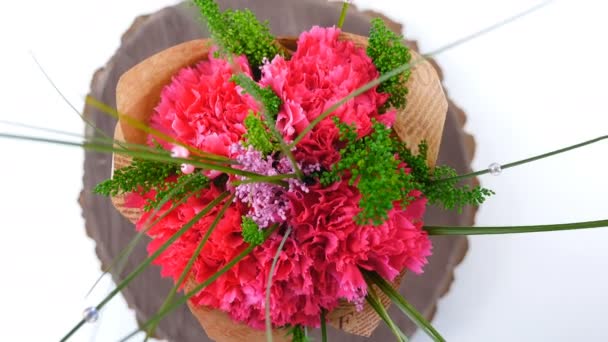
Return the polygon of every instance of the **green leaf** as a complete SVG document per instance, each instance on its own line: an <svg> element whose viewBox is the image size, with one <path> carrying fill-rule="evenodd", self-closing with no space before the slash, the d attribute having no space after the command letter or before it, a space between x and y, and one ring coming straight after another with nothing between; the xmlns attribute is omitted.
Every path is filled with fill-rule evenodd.
<svg viewBox="0 0 608 342"><path fill-rule="evenodd" d="M327 328L326 313L325 309L321 309L321 328L322 342L327 342L328 339L327 334Z"/></svg>
<svg viewBox="0 0 608 342"><path fill-rule="evenodd" d="M225 192L211 202L192 219L173 235L151 255L136 267L134 271L129 274L123 281L118 284L116 288L107 295L96 307L97 310L100 310L114 297L134 279L141 273L172 244L184 234L197 222L206 215L217 205L229 196L229 193ZM63 337L61 341L67 341L84 323L84 318L67 334Z"/></svg>
<svg viewBox="0 0 608 342"><path fill-rule="evenodd" d="M435 342L445 342L445 340L426 319L393 288L390 283L389 283L375 272L370 272L365 270L361 270L365 278L371 283L375 284L382 292L386 294L391 301L404 313L422 330Z"/></svg>
<svg viewBox="0 0 608 342"><path fill-rule="evenodd" d="M398 342L408 342L408 338L394 322L391 318L389 314L384 306L379 299L374 289L371 285L371 283L368 283L368 293L365 299L387 325L391 331L396 337Z"/></svg>
<svg viewBox="0 0 608 342"><path fill-rule="evenodd" d="M207 231L199 243L197 247L180 276L178 280L174 285L158 311L159 312L167 308L188 276L195 262L198 258L207 241L222 219L224 217L225 213L233 203L234 195L232 195L220 210L207 230ZM146 332L146 340L153 335L159 322L156 322L149 327Z"/></svg>
<svg viewBox="0 0 608 342"><path fill-rule="evenodd" d="M408 47L403 42L404 38L394 33L387 27L382 19L376 18L371 20L371 26L369 34L369 42L367 50L367 54L373 61L380 73L384 74L401 66L410 62L411 58L411 54ZM404 71L388 79L378 87L378 92L389 93L390 97L384 107L385 110L391 107L400 109L406 107L406 97L408 93L407 82L411 74L411 70L404 70Z"/></svg>
<svg viewBox="0 0 608 342"><path fill-rule="evenodd" d="M423 229L427 231L429 235L485 235L508 234L531 233L557 231L561 231L585 229L600 228L608 227L608 220L600 220L596 221L592 221L563 224L538 225L520 226L511 226L473 227L461 227L439 226L425 226Z"/></svg>
<svg viewBox="0 0 608 342"><path fill-rule="evenodd" d="M267 281L266 292L265 310L265 314L266 336L267 342L273 342L272 331L272 325L270 311L270 297L271 293L272 281L277 263L284 246L292 230L291 226L289 226L286 231L278 247L275 255L272 262Z"/></svg>
<svg viewBox="0 0 608 342"><path fill-rule="evenodd" d="M113 259L109 266L103 270L103 272L93 285L86 295L88 297L92 292L104 276L108 274L117 264L118 266L115 273L117 275L122 274L126 262L136 246L147 232L153 227L174 211L177 207L186 202L189 197L184 197L175 203L165 212L152 222L151 221L153 217L157 214L164 205L173 199L174 191L166 195L154 209L151 214L143 225L144 229L141 229L136 235L118 255L117 257ZM193 190L193 193L203 189L203 188ZM180 190L178 188L174 189L175 193Z"/></svg>
<svg viewBox="0 0 608 342"><path fill-rule="evenodd" d="M112 117L125 122L129 125L142 131L158 139L186 148L194 156L199 156L209 161L222 162L230 161L225 156L217 155L199 150L193 147L183 143L168 135L158 130L151 127L147 124L139 120L119 112L115 109L102 102L97 100L91 96L87 96L86 100L86 104L91 106Z"/></svg>
<svg viewBox="0 0 608 342"><path fill-rule="evenodd" d="M178 299L170 306L153 316L146 322L141 325L142 330L147 328L164 317L169 313L183 305L192 297L199 293L203 289L211 284L246 257L257 247L250 244L250 246L234 258L222 268L212 275L206 280ZM279 227L275 225L265 230L265 242ZM135 330L120 341L125 341L139 333L139 330Z"/></svg>

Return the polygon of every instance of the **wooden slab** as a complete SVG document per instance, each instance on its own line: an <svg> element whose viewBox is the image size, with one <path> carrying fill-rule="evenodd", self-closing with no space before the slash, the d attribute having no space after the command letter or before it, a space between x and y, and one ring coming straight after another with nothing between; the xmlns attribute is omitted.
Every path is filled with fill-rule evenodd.
<svg viewBox="0 0 608 342"><path fill-rule="evenodd" d="M119 76L142 60L171 46L207 36L198 19L196 11L190 5L179 5L164 9L152 15L138 18L122 39L122 45L106 66L95 74L91 86L91 95L109 105L116 106L115 92ZM134 226L115 210L109 199L92 194L91 189L98 183L109 177L112 164L110 155L87 151L85 158L84 188L80 198L88 235L96 241L96 251L104 266L108 265L135 234ZM414 305L428 317L433 315L439 298L448 290L453 278L453 269L464 257L467 247L467 239L460 237L433 238L434 252L424 274L420 276L410 276L400 290ZM244 0L219 0L222 7L244 8L248 6L263 20L269 20L274 33L278 35L295 35L313 25L330 26L335 23L339 14L338 5L322 0L268 0L255 2ZM138 321L144 321L156 312L172 285L170 280L161 278L159 268L151 267L122 292L129 304L136 312ZM438 162L451 165L461 172L468 171L474 148L473 138L463 133L464 113L450 102ZM158 331L159 337L178 342L210 341L185 305L160 323ZM469 210L460 215L431 208L428 212L426 221L430 224L471 225L474 219L474 210ZM330 341L389 341L394 339L388 329L381 327L369 339L345 334L330 328ZM344 30L366 36L370 15L351 11ZM85 108L86 115L109 135L113 135L116 122L105 115L91 108ZM137 247L124 272L130 271L146 257L146 241ZM391 313L401 327L411 335L416 327L392 307Z"/></svg>

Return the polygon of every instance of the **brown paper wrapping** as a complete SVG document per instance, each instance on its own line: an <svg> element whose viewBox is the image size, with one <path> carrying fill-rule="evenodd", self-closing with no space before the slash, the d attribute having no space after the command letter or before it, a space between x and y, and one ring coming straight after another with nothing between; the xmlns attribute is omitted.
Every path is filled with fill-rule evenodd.
<svg viewBox="0 0 608 342"><path fill-rule="evenodd" d="M210 40L201 39L184 43L165 50L145 60L125 73L118 82L116 95L118 112L142 122L147 123L160 99L160 94L163 87L170 83L172 76L184 67L191 66L207 58L210 47ZM436 163L448 104L439 78L435 70L429 62L422 61L422 57L412 51L412 72L408 85L409 91L406 109L398 111L394 129L402 141L415 151L418 144L423 140L427 141L429 150L427 162L432 166ZM195 307L188 303L193 314L210 337L218 342L265 341L265 332L252 329L245 325L234 322L223 312L207 308ZM366 303L362 311L357 311L354 305L343 301L338 308L327 314L328 324L349 333L364 336L370 336L380 322L380 318L370 306ZM147 137L146 133L129 125L125 120L119 120L115 132L116 140L132 143L145 144ZM124 207L124 196L117 196L111 199L113 204L121 214L132 222L136 222L142 213L138 210ZM343 32L340 38L353 41L357 47L367 47L367 38ZM113 157L113 170L130 165L131 158L116 153ZM297 37L284 37L277 40L286 49L292 51L296 49ZM289 341L285 335L286 331L277 329L273 335L275 341ZM381 301L387 308L391 302L381 291L377 291ZM404 271L393 284L397 289L404 275Z"/></svg>

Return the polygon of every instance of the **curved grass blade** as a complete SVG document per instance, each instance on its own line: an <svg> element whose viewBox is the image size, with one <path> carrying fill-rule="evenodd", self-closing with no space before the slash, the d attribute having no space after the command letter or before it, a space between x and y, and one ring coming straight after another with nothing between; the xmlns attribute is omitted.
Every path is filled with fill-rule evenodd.
<svg viewBox="0 0 608 342"><path fill-rule="evenodd" d="M478 38L525 17L545 7L554 2L554 0L547 0L549 1L544 1L538 4L519 13L509 17L501 21L483 29L464 37L450 43L424 55L428 57L435 56L456 47Z"/></svg>
<svg viewBox="0 0 608 342"><path fill-rule="evenodd" d="M170 292L161 306L159 312L167 308L167 306L171 303L177 292L184 282L195 262L198 258L207 241L223 217L225 213L232 204L235 195L233 194L226 202L217 215L204 236L201 240L195 251L182 272L178 280L172 288ZM154 333L158 324L158 321L147 330L144 342L146 342Z"/></svg>
<svg viewBox="0 0 608 342"><path fill-rule="evenodd" d="M154 315L146 322L141 325L141 329L146 329L157 321L159 321L169 313L178 308L203 289L211 284L246 257L258 246L255 245L251 245L223 267L203 282L195 287L183 296L174 301L172 305ZM264 242L278 229L278 225L273 225L273 226L265 230ZM123 342L128 340L138 334L140 331L139 329L134 331L120 341Z"/></svg>
<svg viewBox="0 0 608 342"><path fill-rule="evenodd" d="M361 270L363 274L369 281L377 286L382 292L386 294L388 298L422 330L434 341L439 342L444 342L446 341L428 321L391 286L388 282L376 273L365 270Z"/></svg>
<svg viewBox="0 0 608 342"><path fill-rule="evenodd" d="M216 206L229 196L229 192L224 192L210 203L193 218L174 234L157 250L150 256L137 266L135 270L131 273L109 294L96 306L96 310L100 310L115 296L134 279L142 272L172 244L192 227L199 220L206 215ZM68 340L84 323L84 318L67 334L61 339L62 342Z"/></svg>
<svg viewBox="0 0 608 342"><path fill-rule="evenodd" d="M110 139L112 138L103 131L99 128L92 122L87 119L85 115L80 112L67 98L51 78L39 61L37 59L33 53L30 54L35 63L38 67L46 79L62 99L81 119L84 123L93 129L101 136Z"/></svg>
<svg viewBox="0 0 608 342"><path fill-rule="evenodd" d="M290 146L292 148L296 146L314 127L338 109L345 103L377 86L391 78L401 73L411 69L412 67L440 54L459 46L502 27L526 16L544 7L553 2L550 0L509 18L489 27L455 41L424 55L409 63L403 65L358 88L342 99L330 107L309 124L294 140Z"/></svg>
<svg viewBox="0 0 608 342"><path fill-rule="evenodd" d="M87 96L86 101L87 104L119 120L123 120L131 126L143 131L160 139L185 148L189 150L192 154L207 158L211 160L220 161L225 161L229 159L223 156L217 155L202 151L183 143L168 135L160 131L153 128L137 119L131 117L120 113L117 110L90 96Z"/></svg>
<svg viewBox="0 0 608 342"><path fill-rule="evenodd" d="M396 338L398 342L408 342L409 339L394 322L391 318L383 304L380 301L371 283L368 282L368 293L365 299L381 318L389 328Z"/></svg>
<svg viewBox="0 0 608 342"><path fill-rule="evenodd" d="M273 277L276 266L281 253L288 238L291 233L292 228L288 227L277 249L277 251L273 259L270 270L267 282L266 290L265 307L265 316L266 334L266 338L267 342L273 342L272 327L270 311L270 297Z"/></svg>
<svg viewBox="0 0 608 342"><path fill-rule="evenodd" d="M153 222L151 220L173 197L177 193L193 180L193 178L186 181L169 192L158 204L153 210L151 214L143 225L144 226L119 254L103 272L87 293L86 298L90 295L102 279L118 264L118 266L115 274L119 276L122 272L130 255L131 255L134 249L143 237L148 231L190 198L195 193L203 189L203 187L194 190L191 195L184 197L173 205Z"/></svg>
<svg viewBox="0 0 608 342"><path fill-rule="evenodd" d="M557 155L589 145L608 139L608 135L604 135L590 140L566 147L553 151L546 153L521 160L513 162L503 165L501 165L501 169L504 170L521 165L539 160ZM478 176L490 173L490 169L486 169L454 177L434 180L433 182L438 182L459 180Z"/></svg>
<svg viewBox="0 0 608 342"><path fill-rule="evenodd" d="M330 107L311 122L292 142L289 147L293 148L318 124L347 102L379 85L384 82L393 77L400 74L405 71L409 70L416 65L427 60L421 56L412 62L407 63L389 72L382 75L378 78L366 84L355 90L345 97Z"/></svg>
<svg viewBox="0 0 608 342"><path fill-rule="evenodd" d="M267 176L221 165L182 158L175 158L165 154L155 153L143 151L135 151L117 147L110 145L82 142L73 142L54 139L4 133L0 133L0 138L38 142L62 145L66 146L79 147L99 152L110 153L115 153L122 154L147 160L164 162L174 164L181 164L186 163L202 169L221 171L225 173L243 176L255 180L266 181ZM281 176L285 179L297 177L293 174L285 174ZM278 185L283 185L283 183L278 182ZM271 182L277 182L275 179Z"/></svg>
<svg viewBox="0 0 608 342"><path fill-rule="evenodd" d="M475 227L461 227L439 226L425 226L423 229L427 231L429 235L484 235L507 234L533 233L542 232L561 231L587 229L598 228L604 228L608 227L608 220L599 220L597 221L592 221L563 224L538 225L520 226L511 226Z"/></svg>
<svg viewBox="0 0 608 342"><path fill-rule="evenodd" d="M131 148L137 150L146 150L152 152L158 152L158 149L151 147L147 145L127 143L110 138L100 137L91 137L93 138L82 136L81 134L75 133L54 129L47 128L23 123L8 121L4 120L0 120L0 124L16 127L24 128L52 134L62 135L68 137L78 138L79 140L84 141L88 143L94 143L105 144L109 145L114 144L118 145L124 148Z"/></svg>

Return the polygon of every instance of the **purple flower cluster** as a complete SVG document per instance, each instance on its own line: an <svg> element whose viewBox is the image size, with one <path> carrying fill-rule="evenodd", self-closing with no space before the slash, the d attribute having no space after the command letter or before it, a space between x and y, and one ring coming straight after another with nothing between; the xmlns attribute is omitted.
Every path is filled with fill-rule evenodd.
<svg viewBox="0 0 608 342"><path fill-rule="evenodd" d="M248 205L250 209L248 215L261 229L266 228L275 223L283 222L287 220L287 214L289 203L286 193L298 190L305 192L309 191L305 183L293 178L286 180L289 185L287 188L279 185L265 182L241 183L235 187L236 200L240 201ZM261 152L256 150L251 146L245 147L240 143L231 145L230 152L239 164L239 168L262 175L271 176L294 173L294 170L289 160L283 156L276 158L270 156L266 157ZM319 170L319 165L312 165L302 169L306 175ZM237 180L247 180L247 177L238 176Z"/></svg>

